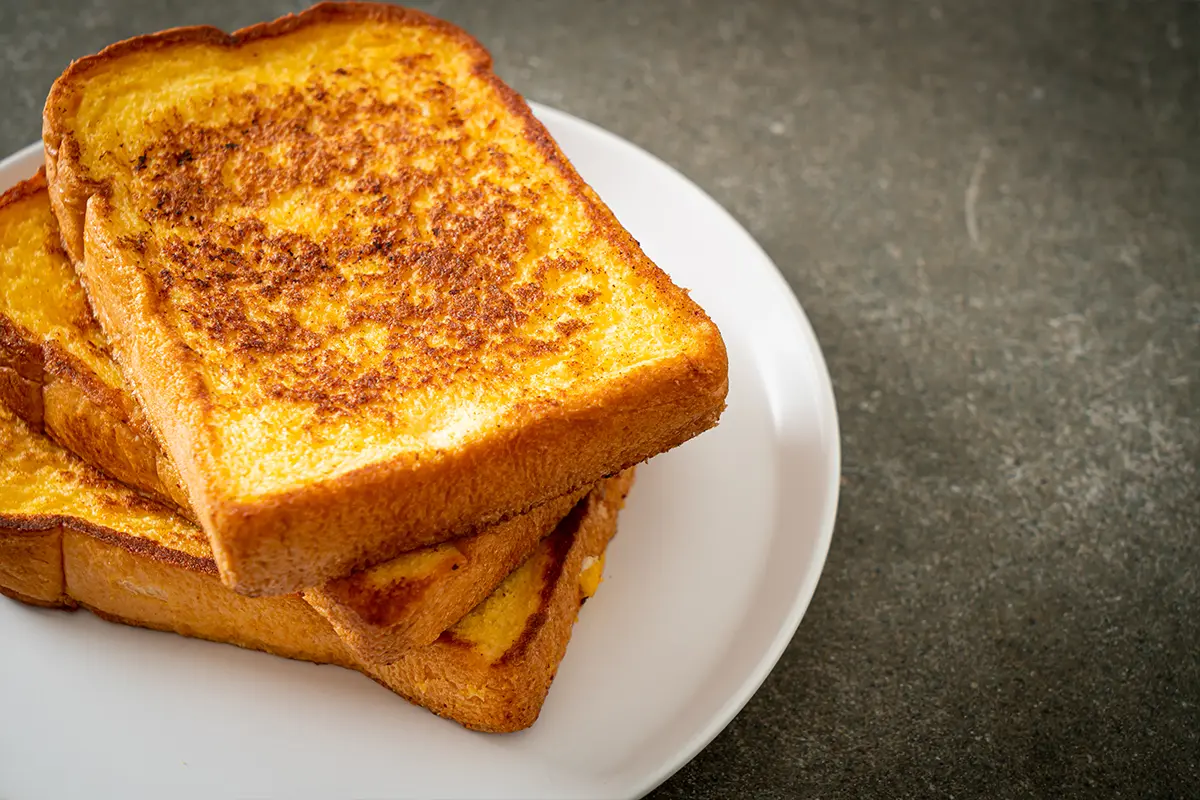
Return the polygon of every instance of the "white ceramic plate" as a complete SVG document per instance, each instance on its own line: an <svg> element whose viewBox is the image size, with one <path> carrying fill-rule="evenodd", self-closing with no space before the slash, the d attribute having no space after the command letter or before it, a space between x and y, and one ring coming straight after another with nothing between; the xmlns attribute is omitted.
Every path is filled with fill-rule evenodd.
<svg viewBox="0 0 1200 800"><path fill-rule="evenodd" d="M790 640L814 592L830 542L838 493L839 438L831 383L813 332L781 275L747 233L708 196L672 169L629 143L564 113L539 106L538 112L571 160L658 264L692 294L720 326L729 351L729 405L718 428L642 467L608 556L604 585L582 614L538 723L530 731L504 736L473 734L402 701L359 674L102 622L89 614L38 610L0 599L0 798L364 797L627 798L646 794L690 759L730 721L760 685ZM0 187L33 174L42 155L35 145L0 163Z"/></svg>

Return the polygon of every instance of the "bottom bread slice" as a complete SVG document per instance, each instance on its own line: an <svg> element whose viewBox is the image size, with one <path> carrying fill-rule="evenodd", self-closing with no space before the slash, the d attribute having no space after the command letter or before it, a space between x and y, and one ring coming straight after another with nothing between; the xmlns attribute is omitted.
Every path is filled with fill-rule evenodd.
<svg viewBox="0 0 1200 800"><path fill-rule="evenodd" d="M552 534L478 606L430 645L411 649L390 664L358 659L324 618L298 595L254 598L234 593L220 582L205 538L173 515L85 465L30 429L7 410L0 409L0 593L37 605L88 609L105 619L260 650L295 659L339 665L361 671L412 702L477 731L504 732L526 728L536 720L565 650L581 603L594 590L605 547L616 530L617 514L632 483L632 470L602 482L573 508Z"/></svg>

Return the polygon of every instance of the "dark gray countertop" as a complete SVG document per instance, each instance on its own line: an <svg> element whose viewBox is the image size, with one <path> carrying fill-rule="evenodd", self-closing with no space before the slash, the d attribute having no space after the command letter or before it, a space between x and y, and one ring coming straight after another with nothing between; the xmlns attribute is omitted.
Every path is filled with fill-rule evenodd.
<svg viewBox="0 0 1200 800"><path fill-rule="evenodd" d="M799 632L763 688L728 729L654 796L659 798L929 796L1200 796L1200 54L1200 4L1188 2L822 0L732 3L427 3L425 7L467 27L493 51L500 73L529 97L585 117L647 148L699 183L748 227L782 269L810 315L828 357L842 416L845 477L837 529L823 580ZM37 139L44 92L68 60L131 34L200 21L233 28L301 7L273 0L56 2L0 5L0 152Z"/></svg>

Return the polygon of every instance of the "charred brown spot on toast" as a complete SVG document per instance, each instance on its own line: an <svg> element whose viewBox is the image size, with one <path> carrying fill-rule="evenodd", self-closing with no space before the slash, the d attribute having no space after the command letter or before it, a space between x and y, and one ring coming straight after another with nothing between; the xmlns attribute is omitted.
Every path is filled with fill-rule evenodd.
<svg viewBox="0 0 1200 800"><path fill-rule="evenodd" d="M598 291L594 290L586 290L588 291L578 293L573 296L573 299L579 304L585 306L591 305L595 300L599 299L600 295Z"/></svg>
<svg viewBox="0 0 1200 800"><path fill-rule="evenodd" d="M153 514L172 513L172 509L151 498L128 491L105 493L114 488L113 480L96 471L90 471L81 475L77 473L73 479L78 485L102 490L96 493L97 502L111 512L138 514ZM206 542L198 531L190 538L196 543Z"/></svg>
<svg viewBox="0 0 1200 800"><path fill-rule="evenodd" d="M552 597L566 563L567 557L575 542L589 506L588 498L584 498L572 510L549 540L549 557L545 562L540 596L537 610L529 619L517 640L503 655L500 660L501 665L521 658L540 630L546 623Z"/></svg>
<svg viewBox="0 0 1200 800"><path fill-rule="evenodd" d="M418 575L408 575L383 581L364 579L361 573L353 573L348 576L328 582L321 587L321 592L349 608L367 625L384 626L391 624L415 603L427 596L430 591L444 581L450 573L455 572L464 564L466 558L459 552L453 551L438 557L436 562Z"/></svg>
<svg viewBox="0 0 1200 800"><path fill-rule="evenodd" d="M410 580L380 588L368 586L358 582L347 582L343 589L331 589L329 584L323 585L322 590L335 596L343 604L353 608L356 614L368 625L381 626L388 625L399 613L424 596L435 583L435 578L425 577L418 579Z"/></svg>

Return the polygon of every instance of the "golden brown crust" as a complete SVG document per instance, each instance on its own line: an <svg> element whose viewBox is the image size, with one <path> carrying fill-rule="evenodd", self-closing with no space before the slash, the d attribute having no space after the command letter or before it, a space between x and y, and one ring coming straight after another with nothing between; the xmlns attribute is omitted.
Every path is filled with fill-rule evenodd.
<svg viewBox="0 0 1200 800"><path fill-rule="evenodd" d="M411 650L390 666L354 659L329 626L297 597L250 598L228 591L211 572L194 570L196 558L176 558L162 549L130 547L126 540L136 537L52 517L0 518L0 593L19 600L49 607L85 607L107 620L267 651L285 657L340 665L359 670L393 691L467 727L480 731L503 732L522 729L534 723L566 648L581 601L580 576L583 559L601 554L616 528L616 515L633 475L628 474L607 482L606 489L592 492L576 514L552 536L539 580L540 607L525 620L523 632L498 660L484 654L470 642L446 635L432 645Z"/></svg>
<svg viewBox="0 0 1200 800"><path fill-rule="evenodd" d="M44 373L52 378L69 383L93 405L105 409L108 415L131 429L131 433L150 439L148 446L158 448L152 438L153 434L140 409L127 394L104 382L88 367L52 340L44 340L42 344L44 363Z"/></svg>
<svg viewBox="0 0 1200 800"><path fill-rule="evenodd" d="M15 322L0 313L0 403L10 408L36 431L42 431L43 413L41 390L43 378L43 356L41 348L31 335ZM35 176L12 187L0 195L0 214L19 201L27 199L46 189L44 169L39 169Z"/></svg>
<svg viewBox="0 0 1200 800"><path fill-rule="evenodd" d="M460 556L445 565L444 573L430 573L414 580L379 584L371 577L386 566L358 573L305 592L305 599L325 616L361 659L383 663L394 661L408 649L429 644L487 595L564 516L579 493L571 494L477 534L456 541ZM124 449L137 455L137 448L113 444L130 438L135 427L111 411L118 395L81 364L70 358L71 367L47 370L50 381L46 386L47 432L61 445L125 483L162 497L162 483L152 480L154 467L133 461L123 467L118 454ZM167 563L215 575L215 561L178 562L178 553L136 537L123 536L113 530L90 526L91 534L148 558L163 555ZM62 522L65 518L45 517L0 520L14 528L35 529ZM60 353L48 363L63 362L70 357ZM46 343L47 352L59 349L52 343Z"/></svg>
<svg viewBox="0 0 1200 800"><path fill-rule="evenodd" d="M0 366L0 404L10 409L35 430L40 432L43 428L44 409L40 382L26 379L15 369L8 366ZM0 361L6 356L4 346L0 343Z"/></svg>
<svg viewBox="0 0 1200 800"><path fill-rule="evenodd" d="M32 177L20 182L4 191L0 196L0 210L20 201L33 196L47 188L47 181L45 167L41 165Z"/></svg>
<svg viewBox="0 0 1200 800"><path fill-rule="evenodd" d="M15 515L0 510L0 531L16 531L35 532L59 529L76 531L120 548L137 556L157 561L164 564L204 574L218 575L215 563L212 559L200 558L159 544L143 537L135 536L73 516L45 514ZM113 502L127 506L131 512L139 510L138 500L114 496ZM154 502L146 499L145 504Z"/></svg>
<svg viewBox="0 0 1200 800"><path fill-rule="evenodd" d="M492 592L502 580L527 558L543 537L555 530L585 492L574 492L477 534L453 541L438 550L440 557L434 567L413 577L403 576L388 580L387 566L359 572L304 592L305 599L327 618L350 648L363 660L390 664L412 648L430 644Z"/></svg>
<svg viewBox="0 0 1200 800"><path fill-rule="evenodd" d="M95 537L68 531L61 542L67 594L79 605L109 620L262 650L285 657L355 668L355 663L330 627L298 597L286 596L256 600L243 597L222 588L216 575L196 572L134 553Z"/></svg>
<svg viewBox="0 0 1200 800"><path fill-rule="evenodd" d="M14 321L0 313L0 367L12 369L19 378L41 384L43 371L43 356L40 348L32 336Z"/></svg>
<svg viewBox="0 0 1200 800"><path fill-rule="evenodd" d="M566 402L557 414L531 415L527 422L507 425L503 434L490 437L456 460L423 460L421 471L405 474L400 465L389 462L367 466L304 489L279 494L251 504L226 500L212 505L209 527L225 532L217 554L223 573L233 576L235 590L250 594L280 592L291 583L264 569L253 582L236 583L242 573L233 564L252 563L256 553L287 548L296 553L320 553L322 560L281 554L273 564L288 564L288 574L304 576L301 583L316 584L320 573L342 574L394 557L405 550L445 541L447 531L464 532L463 508L437 505L436 499L449 496L490 497L494 504L522 514L554 497L530 493L529 486L552 486L563 480L572 491L590 484L596 477L631 467L668 448L664 441L682 443L716 425L724 404L705 406L698 416L687 419L685 410L695 407L696 368L687 362L658 370L652 381L627 378L615 382L604 409L572 409ZM574 453L574 457L536 460L518 475L502 465L513 451ZM327 551L329 530L357 531L356 548L333 557ZM413 518L426 521L421 534L412 533L403 543L389 537L388 521ZM470 526L475 531L497 522L502 516L493 515ZM656 389L663 377L674 392L665 396Z"/></svg>
<svg viewBox="0 0 1200 800"><path fill-rule="evenodd" d="M0 592L25 602L47 607L62 607L69 604L65 590L65 580L62 562L62 530L58 525L36 530L6 530L0 523Z"/></svg>
<svg viewBox="0 0 1200 800"><path fill-rule="evenodd" d="M212 538L223 580L242 593L265 594L293 591L521 512L676 445L717 422L727 389L725 349L712 323L646 257L570 165L522 99L492 73L490 56L475 40L453 26L417 12L371 4L323 4L297 15L227 35L210 28L178 29L121 43L74 63L55 84L45 107L44 134L52 201L68 251L81 270L90 299L128 375L135 378L147 411L191 492L200 521ZM457 450L385 460L292 490L276 491L249 499L232 496L219 480L221 449L213 431L208 390L195 367L200 358L162 319L164 292L180 291L196 257L165 242L165 263L179 263L163 275L146 275L123 261L122 248L137 250L143 243L124 241L107 226L111 190L84 173L80 146L65 123L89 73L132 54L191 42L233 48L331 20L367 19L435 29L462 49L502 106L522 124L526 134L593 221L596 234L612 242L642 282L696 323L696 349L667 364L635 369L597 395L527 405L498 420L494 431ZM203 336L220 338L250 361L258 353L309 347L309 336L290 322L265 328L235 302L221 305L199 304L184 310ZM319 413L351 413L372 399L376 381L388 382L387 373L347 374L323 369L320 381L294 383L284 379L254 385L281 398L309 402ZM165 160L160 211L182 220L205 203L193 190L202 183L173 183ZM498 305L461 308L470 324L505 326L506 303L522 300L518 294ZM321 269L322 255L302 242L269 243L274 252L300 253L298 275ZM199 157L199 149L185 147L174 155L175 176L187 176ZM190 297L206 296L219 272L202 272ZM449 287L464 277L429 255L432 272L448 275ZM579 328L568 319L556 332L568 340ZM299 287L274 283L253 288L283 293ZM232 229L221 234L225 239L261 235ZM453 300L436 318L456 320ZM433 361L430 376L449 364ZM231 281L245 272L234 263ZM369 246L388 247L384 236Z"/></svg>
<svg viewBox="0 0 1200 800"><path fill-rule="evenodd" d="M45 382L42 388L45 430L50 437L88 463L101 469L116 479L171 506L173 510L194 523L195 519L184 489L177 481L172 481L162 462L165 458L140 408L125 394L104 383L89 369L51 340L44 343L45 365Z"/></svg>
<svg viewBox="0 0 1200 800"><path fill-rule="evenodd" d="M38 597L29 595L25 595L16 590L7 588L3 585L0 585L0 594L11 599L33 606L45 608L67 610L73 610L78 607L67 598L63 598L55 600L48 600Z"/></svg>
<svg viewBox="0 0 1200 800"><path fill-rule="evenodd" d="M616 520L634 483L635 469L630 469L602 482L575 506L570 515L559 525L558 532L570 532L570 540L556 543L550 549L552 556L547 566L539 610L528 621L517 641L505 652L500 661L502 665L518 663L536 647L544 629L552 631L556 619L574 619L554 613L555 603L582 603L582 599L570 597L562 577L570 577L579 591L584 558L601 556L616 531Z"/></svg>

